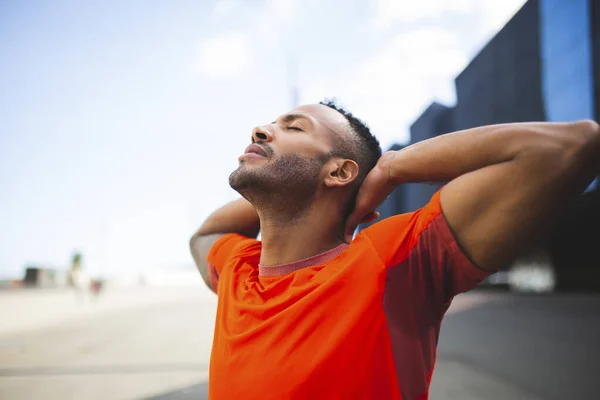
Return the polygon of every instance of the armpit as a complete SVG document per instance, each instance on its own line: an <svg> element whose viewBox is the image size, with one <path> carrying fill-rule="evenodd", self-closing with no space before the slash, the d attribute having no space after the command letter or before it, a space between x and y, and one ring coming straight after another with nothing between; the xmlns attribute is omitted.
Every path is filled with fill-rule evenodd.
<svg viewBox="0 0 600 400"><path fill-rule="evenodd" d="M209 252L214 243L224 235L222 234L213 234L211 235L195 236L190 239L190 248L192 256L201 275L206 285L216 293L216 283L218 279L218 275L214 266L209 265L207 258Z"/></svg>

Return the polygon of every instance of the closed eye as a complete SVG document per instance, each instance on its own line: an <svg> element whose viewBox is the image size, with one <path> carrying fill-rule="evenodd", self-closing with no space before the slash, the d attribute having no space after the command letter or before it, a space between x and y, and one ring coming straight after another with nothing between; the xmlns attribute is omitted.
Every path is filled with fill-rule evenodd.
<svg viewBox="0 0 600 400"><path fill-rule="evenodd" d="M288 126L288 128L286 129L291 130L300 131L302 132L303 130L301 128L293 126Z"/></svg>

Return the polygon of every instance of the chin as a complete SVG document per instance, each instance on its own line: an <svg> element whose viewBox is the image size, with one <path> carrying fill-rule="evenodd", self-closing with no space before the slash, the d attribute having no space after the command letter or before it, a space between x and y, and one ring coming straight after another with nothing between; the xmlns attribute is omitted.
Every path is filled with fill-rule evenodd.
<svg viewBox="0 0 600 400"><path fill-rule="evenodd" d="M237 191L238 190L239 182L241 178L240 175L243 174L243 171L239 171L244 167L240 166L230 174L229 179L229 184L233 189Z"/></svg>
<svg viewBox="0 0 600 400"><path fill-rule="evenodd" d="M229 183L231 187L235 190L239 192L247 187L256 186L258 178L258 174L246 165L242 163L238 168L231 173L229 177Z"/></svg>

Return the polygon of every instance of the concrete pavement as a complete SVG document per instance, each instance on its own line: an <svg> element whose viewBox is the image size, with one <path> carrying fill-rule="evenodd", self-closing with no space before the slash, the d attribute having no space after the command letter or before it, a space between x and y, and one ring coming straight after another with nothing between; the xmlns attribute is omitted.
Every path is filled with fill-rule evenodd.
<svg viewBox="0 0 600 400"><path fill-rule="evenodd" d="M0 398L13 400L30 399L137 399L186 400L206 398L206 383L216 303L214 296L197 288L160 289L152 295L153 299L142 300L143 292L135 292L130 304L84 316L64 318L32 328L0 333ZM464 400L492 400L507 399L540 400L595 398L600 391L596 377L600 367L600 296L519 296L503 293L476 292L458 297L443 325L436 371L433 378L431 399ZM120 294L121 301L128 296Z"/></svg>
<svg viewBox="0 0 600 400"><path fill-rule="evenodd" d="M598 398L600 393L600 382L597 375L600 370L600 295L566 295L534 296L487 292L473 292L458 297L446 317L441 331L438 358L432 382L430 399L435 400L536 400L593 399ZM186 388L152 397L147 400L188 400L205 398L207 388L205 384L197 384Z"/></svg>
<svg viewBox="0 0 600 400"><path fill-rule="evenodd" d="M83 296L72 288L0 290L0 335L35 329L39 329L68 322L123 310L127 310L138 307L179 302L183 300L214 300L214 293L207 289L200 279L196 279L195 284L183 286L170 286L166 287L110 286L104 290L96 302L87 292Z"/></svg>
<svg viewBox="0 0 600 400"><path fill-rule="evenodd" d="M593 399L600 398L600 325L600 295L557 294L545 296L504 294L497 300L447 317L441 330L438 358L440 362L434 374L432 399L466 400L471 399L527 399L536 400Z"/></svg>
<svg viewBox="0 0 600 400"><path fill-rule="evenodd" d="M36 327L0 334L0 399L22 400L39 399L88 399L92 400L139 399L182 388L207 379L207 374L217 297L196 287L188 287L139 290L109 292L95 304L82 305L69 301L69 307L75 307L76 311L62 311L51 321L43 314L37 322L31 316L27 325ZM32 308L33 301L28 306L31 313L47 310L43 304Z"/></svg>

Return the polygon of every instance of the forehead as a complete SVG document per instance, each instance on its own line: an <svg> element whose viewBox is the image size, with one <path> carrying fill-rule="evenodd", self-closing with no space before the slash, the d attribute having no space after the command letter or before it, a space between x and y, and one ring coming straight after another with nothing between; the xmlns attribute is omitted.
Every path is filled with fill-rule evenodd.
<svg viewBox="0 0 600 400"><path fill-rule="evenodd" d="M333 135L338 137L348 134L348 130L349 124L345 116L333 109L324 105L318 104L311 104L297 107L284 114L279 118L283 118L287 115L297 115L302 116L310 120L314 124L316 132L321 132L329 136Z"/></svg>

